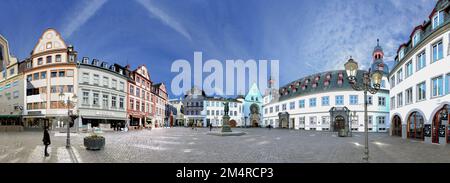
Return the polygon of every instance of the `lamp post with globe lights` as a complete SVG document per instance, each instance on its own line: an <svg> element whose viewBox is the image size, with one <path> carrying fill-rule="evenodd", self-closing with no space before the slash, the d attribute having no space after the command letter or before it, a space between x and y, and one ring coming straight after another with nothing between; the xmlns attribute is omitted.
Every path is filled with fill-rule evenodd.
<svg viewBox="0 0 450 183"><path fill-rule="evenodd" d="M70 110L71 106L75 106L77 102L77 97L75 93L72 97L69 96L65 97L65 94L61 91L59 95L60 101L60 102L66 106L67 106L68 113L67 128L67 135L66 144L66 148L70 148L71 147L70 142L70 120L72 120L72 116L74 115L72 110Z"/></svg>
<svg viewBox="0 0 450 183"><path fill-rule="evenodd" d="M383 74L380 70L376 69L370 69L367 71L363 71L362 81L358 82L357 74L358 72L358 63L351 58L344 65L347 75L350 84L354 90L359 91L364 91L364 123L365 141L365 145L363 158L367 163L369 160L368 133L368 113L367 108L368 104L367 97L367 92L372 94L376 94L380 88L382 78Z"/></svg>

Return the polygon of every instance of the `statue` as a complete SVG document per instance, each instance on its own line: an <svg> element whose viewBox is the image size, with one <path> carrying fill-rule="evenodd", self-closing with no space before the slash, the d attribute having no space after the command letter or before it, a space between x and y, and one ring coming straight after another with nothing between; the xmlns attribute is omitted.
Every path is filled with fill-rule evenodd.
<svg viewBox="0 0 450 183"><path fill-rule="evenodd" d="M226 101L223 103L224 107L224 112L227 117L229 113L229 103L230 102Z"/></svg>

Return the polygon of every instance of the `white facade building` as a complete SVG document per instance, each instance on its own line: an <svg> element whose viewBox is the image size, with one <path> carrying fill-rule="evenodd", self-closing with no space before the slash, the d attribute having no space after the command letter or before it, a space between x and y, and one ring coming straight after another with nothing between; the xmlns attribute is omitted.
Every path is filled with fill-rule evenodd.
<svg viewBox="0 0 450 183"><path fill-rule="evenodd" d="M434 143L445 144L450 142L450 130L448 116L448 105L450 105L450 29L449 0L443 0L438 2L430 16L430 20L416 27L411 34L410 40L407 43L400 46L396 60L396 64L389 75L391 85L390 94L390 98L392 102L390 117L392 121L391 134L394 136L419 140L423 140L427 143Z"/></svg>
<svg viewBox="0 0 450 183"><path fill-rule="evenodd" d="M327 131L338 128L332 122L330 111L333 107L349 109L351 117L347 123L350 123L352 131L364 132L364 93L361 91L355 91L348 82L347 75L344 70L338 70L314 74L290 83L279 90L279 95L270 94L270 89L264 98L263 113L263 125L270 125L275 128L303 129L308 130ZM368 128L370 132L387 132L389 127L389 84L386 76L383 76L380 90L374 95L368 94ZM381 47L376 46L373 54L374 60L373 65L384 67L387 75L387 68L382 61L383 55ZM357 78L360 83L362 79L363 71L358 71Z"/></svg>
<svg viewBox="0 0 450 183"><path fill-rule="evenodd" d="M204 125L203 123L204 127L208 127L210 123L211 124L215 127L221 127L223 124L224 107L223 103L227 100L223 98L217 98L207 97L204 101L204 109L201 114L205 116ZM243 112L243 102L235 99L228 99L229 105L230 126L232 127L243 126L244 119Z"/></svg>
<svg viewBox="0 0 450 183"><path fill-rule="evenodd" d="M77 71L79 76L78 81L79 85L77 93L79 97L78 108L80 117L79 126L80 128L87 129L91 127L101 127L104 131L116 127L122 128L128 121L126 108L128 99L126 87L127 83L127 78L124 73L124 70L116 67L116 65L109 65L105 62L99 63L101 62L95 59L91 62L86 56L77 66Z"/></svg>

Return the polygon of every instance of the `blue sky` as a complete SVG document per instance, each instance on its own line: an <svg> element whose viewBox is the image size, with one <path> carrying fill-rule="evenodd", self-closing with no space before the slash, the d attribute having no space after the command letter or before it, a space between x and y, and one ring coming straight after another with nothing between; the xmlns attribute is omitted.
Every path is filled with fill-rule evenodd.
<svg viewBox="0 0 450 183"><path fill-rule="evenodd" d="M203 52L203 59L217 59L223 61L227 59L280 59L280 86L307 75L334 69L342 69L343 65L350 55L363 65L368 65L371 60L371 53L378 37L385 51L387 62L392 62L399 44L407 41L412 29L427 19L429 14L434 7L436 0L260 0L100 0L66 0L62 1L48 0L1 0L0 6L6 7L0 14L0 33L9 40L12 54L21 59L27 58L42 32L49 27L56 28L68 43L74 45L80 57L85 56L124 65L129 64L134 68L145 63L149 69L151 78L156 82L164 82L169 89L170 98L178 97L170 94L170 82L177 73L171 73L170 68L173 61L179 59L193 60L193 52L198 51Z"/></svg>

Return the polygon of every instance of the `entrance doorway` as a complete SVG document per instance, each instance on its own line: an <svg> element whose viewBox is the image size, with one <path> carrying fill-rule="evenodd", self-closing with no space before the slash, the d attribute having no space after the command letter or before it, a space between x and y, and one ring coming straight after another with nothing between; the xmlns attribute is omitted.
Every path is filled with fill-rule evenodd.
<svg viewBox="0 0 450 183"><path fill-rule="evenodd" d="M281 127L284 128L288 128L288 122L284 117L281 121Z"/></svg>
<svg viewBox="0 0 450 183"><path fill-rule="evenodd" d="M407 137L413 139L424 140L424 129L423 131L424 125L424 119L422 115L421 114L417 112L413 112L408 118L407 122L408 126L407 133Z"/></svg>
<svg viewBox="0 0 450 183"><path fill-rule="evenodd" d="M255 120L253 120L252 123L252 127L259 127L259 125L257 121Z"/></svg>
<svg viewBox="0 0 450 183"><path fill-rule="evenodd" d="M229 123L230 127L235 128L237 125L236 121L234 120L230 120Z"/></svg>
<svg viewBox="0 0 450 183"><path fill-rule="evenodd" d="M336 116L335 119L334 127L335 131L340 131L341 129L345 129L345 118L342 116Z"/></svg>
<svg viewBox="0 0 450 183"><path fill-rule="evenodd" d="M439 143L439 138L441 137L445 137L446 141L446 143L449 143L450 141L449 135L450 129L450 127L447 127L447 129L444 128L446 128L446 124L450 126L449 123L449 118L448 105L444 105L441 109L437 111L433 118L432 127L432 143ZM448 132L446 134L445 130L446 131Z"/></svg>
<svg viewBox="0 0 450 183"><path fill-rule="evenodd" d="M396 115L395 117L394 115L393 121L393 125L392 134L393 136L397 136L402 137L402 123L400 117Z"/></svg>

